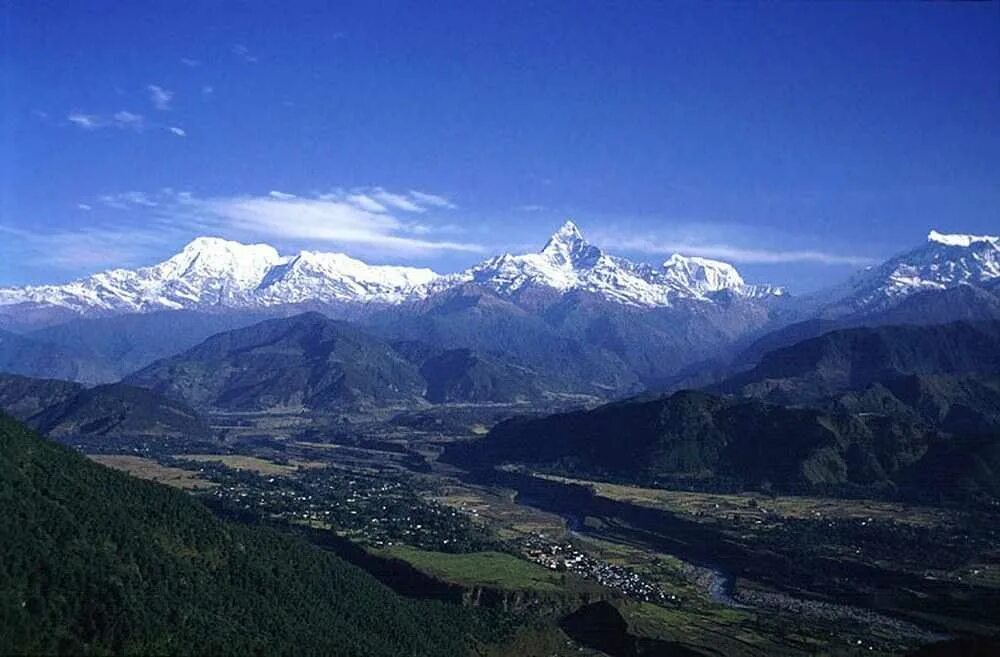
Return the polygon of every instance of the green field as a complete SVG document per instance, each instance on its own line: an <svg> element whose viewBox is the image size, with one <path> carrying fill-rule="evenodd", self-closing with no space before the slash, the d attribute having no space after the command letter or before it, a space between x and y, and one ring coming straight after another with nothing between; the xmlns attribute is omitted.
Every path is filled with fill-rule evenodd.
<svg viewBox="0 0 1000 657"><path fill-rule="evenodd" d="M383 550L379 553L404 560L419 570L442 580L469 586L493 587L510 590L563 591L566 583L565 576L541 566L505 553L493 552L481 552L461 554L442 553L425 551L406 546L394 546Z"/></svg>

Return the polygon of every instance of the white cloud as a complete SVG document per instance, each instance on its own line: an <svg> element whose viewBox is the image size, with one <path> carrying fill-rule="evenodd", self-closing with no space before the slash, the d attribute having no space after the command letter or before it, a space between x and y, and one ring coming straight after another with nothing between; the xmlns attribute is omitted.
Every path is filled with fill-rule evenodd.
<svg viewBox="0 0 1000 657"><path fill-rule="evenodd" d="M628 235L618 231L609 232L596 235L595 242L607 248L661 256L667 256L674 253L720 259L734 263L755 264L807 263L830 265L863 265L870 264L876 260L869 257L809 249L757 247L747 247L724 242L664 238L653 235Z"/></svg>
<svg viewBox="0 0 1000 657"><path fill-rule="evenodd" d="M95 114L87 114L80 112L75 112L67 115L67 120L82 129L90 131L106 128L128 129L140 132L145 128L145 120L143 116L126 110L120 110L109 117Z"/></svg>
<svg viewBox="0 0 1000 657"><path fill-rule="evenodd" d="M434 209L457 209L457 205L445 196L412 190L404 194L391 192L380 186L355 188L348 191L340 189L316 197L321 200L333 200L347 202L363 210L376 213L390 213L394 211L422 214Z"/></svg>
<svg viewBox="0 0 1000 657"><path fill-rule="evenodd" d="M115 113L112 118L116 127L123 128L132 129L140 132L144 127L144 116L124 110Z"/></svg>
<svg viewBox="0 0 1000 657"><path fill-rule="evenodd" d="M255 56L250 54L249 50L245 45L237 44L232 47L232 53L246 62L251 63L256 63L259 59Z"/></svg>
<svg viewBox="0 0 1000 657"><path fill-rule="evenodd" d="M0 254L16 245L18 258L34 266L54 267L75 273L84 270L104 269L145 264L161 256L164 243L181 241L182 237L171 225L151 222L140 228L134 226L122 227L108 224L84 225L78 228L62 231L31 231L0 225L0 233L14 235L18 240L0 240Z"/></svg>
<svg viewBox="0 0 1000 657"><path fill-rule="evenodd" d="M409 212L421 213L426 211L426 208L421 206L416 200L404 195L389 192L381 188L374 188L371 193L372 197L385 206Z"/></svg>
<svg viewBox="0 0 1000 657"><path fill-rule="evenodd" d="M95 115L90 115L77 112L78 113L72 113L67 116L67 120L83 129L92 130L102 127L101 122L99 117Z"/></svg>
<svg viewBox="0 0 1000 657"><path fill-rule="evenodd" d="M415 201L426 206L450 209L456 209L457 206L448 199L442 196L418 191L410 189L409 196Z"/></svg>
<svg viewBox="0 0 1000 657"><path fill-rule="evenodd" d="M129 209L137 206L149 208L157 207L161 204L149 195L143 192L137 191L130 191L113 194L107 194L99 196L98 199L101 203L108 207L116 209Z"/></svg>
<svg viewBox="0 0 1000 657"><path fill-rule="evenodd" d="M482 245L453 239L440 239L432 236L457 232L453 224L415 223L400 220L391 208L379 203L363 192L339 190L328 194L303 197L277 190L261 195L203 198L165 188L151 194L137 191L101 195L97 200L106 207L129 211L132 218L137 213L171 227L172 232L185 231L189 234L218 234L237 239L272 239L279 242L321 242L351 247L370 254L404 254L423 255L441 252L483 252ZM406 197L377 188L393 199Z"/></svg>
<svg viewBox="0 0 1000 657"><path fill-rule="evenodd" d="M545 210L547 208L545 206L536 204L527 204L516 207L515 209L521 212L540 212Z"/></svg>
<svg viewBox="0 0 1000 657"><path fill-rule="evenodd" d="M85 211L89 211L93 209L91 205L84 203L80 203L78 204L77 205L77 209Z"/></svg>
<svg viewBox="0 0 1000 657"><path fill-rule="evenodd" d="M375 212L379 213L389 211L386 207L371 197L366 194L359 193L346 196L347 201L366 211Z"/></svg>
<svg viewBox="0 0 1000 657"><path fill-rule="evenodd" d="M269 196L247 196L187 201L185 210L198 221L213 223L216 228L290 240L327 242L362 247L370 251L400 253L422 253L448 251L483 252L482 245L462 242L426 239L420 236L424 231L416 230L388 212L366 209L349 195L344 197L302 198L285 194Z"/></svg>
<svg viewBox="0 0 1000 657"><path fill-rule="evenodd" d="M179 127L173 126L169 126L168 130L175 135L182 137L186 137L187 134L185 130Z"/></svg>
<svg viewBox="0 0 1000 657"><path fill-rule="evenodd" d="M157 85L150 84L146 87L149 94L150 101L157 110L162 111L166 111L171 109L170 105L174 96L174 92L166 89Z"/></svg>
<svg viewBox="0 0 1000 657"><path fill-rule="evenodd" d="M181 58L180 60L182 64L191 68L201 67L202 63L200 60L191 58Z"/></svg>

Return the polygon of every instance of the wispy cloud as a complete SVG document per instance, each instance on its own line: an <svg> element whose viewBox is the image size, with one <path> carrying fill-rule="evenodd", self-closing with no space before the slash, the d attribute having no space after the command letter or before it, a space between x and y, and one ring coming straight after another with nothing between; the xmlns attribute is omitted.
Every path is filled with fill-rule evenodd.
<svg viewBox="0 0 1000 657"><path fill-rule="evenodd" d="M171 109L171 103L174 96L174 92L157 85L151 84L147 86L150 101L156 110L163 111L167 111Z"/></svg>
<svg viewBox="0 0 1000 657"><path fill-rule="evenodd" d="M127 209L138 206L149 208L157 207L161 204L147 193L138 191L129 191L117 193L101 195L96 199L101 203L107 207L117 209Z"/></svg>
<svg viewBox="0 0 1000 657"><path fill-rule="evenodd" d="M130 129L140 131L144 128L145 121L142 115L130 112L125 110L121 110L113 115L113 124L117 127Z"/></svg>
<svg viewBox="0 0 1000 657"><path fill-rule="evenodd" d="M66 118L70 123L84 130L91 131L106 128L130 129L136 131L142 131L145 126L145 120L143 116L126 110L121 110L110 116L77 112L69 113Z"/></svg>
<svg viewBox="0 0 1000 657"><path fill-rule="evenodd" d="M746 246L726 241L677 238L649 235L628 234L618 231L604 231L595 235L596 242L609 249L661 256L667 256L675 253L712 258L743 264L763 264L808 263L826 265L852 265L857 266L871 264L876 259L861 255L800 248L779 248L759 246Z"/></svg>
<svg viewBox="0 0 1000 657"><path fill-rule="evenodd" d="M191 218L225 230L287 240L322 242L362 247L371 252L394 253L428 253L448 251L480 252L485 248L475 243L428 238L424 225L403 221L383 205L381 210L368 202L368 196L361 194L327 194L320 197L301 197L281 192L272 192L265 196L246 196L205 199L188 199L182 207ZM396 207L407 212L423 212L427 209L412 201L405 203L401 201ZM407 198L385 192L395 200Z"/></svg>
<svg viewBox="0 0 1000 657"><path fill-rule="evenodd" d="M455 209L458 207L448 199L442 196L414 190L410 190L409 195L412 199L426 206L450 209Z"/></svg>
<svg viewBox="0 0 1000 657"><path fill-rule="evenodd" d="M185 58L180 58L180 62L186 66L192 68L196 68L201 66L203 64L200 60L192 58Z"/></svg>
<svg viewBox="0 0 1000 657"><path fill-rule="evenodd" d="M75 112L70 114L66 117L69 122L85 130L93 130L102 127L100 117L96 115L86 114L78 112Z"/></svg>
<svg viewBox="0 0 1000 657"><path fill-rule="evenodd" d="M186 131L182 128L175 126L169 126L167 129L172 133L177 136L182 137L186 137L187 135Z"/></svg>
<svg viewBox="0 0 1000 657"><path fill-rule="evenodd" d="M418 258L446 252L480 253L486 250L482 245L460 239L461 232L453 223L430 221L432 209L445 213L449 209L433 199L381 191L394 197L409 199L405 210L370 204L373 187L302 196L276 190L260 195L200 197L188 192L165 189L154 192L132 191L104 194L78 206L92 208L100 221L61 231L19 231L18 239L40 261L53 266L80 269L149 262L151 253L160 258L178 243L201 234L219 235L238 240L267 240L279 245L328 245L371 256L394 256L402 254ZM406 215L422 217L420 223L409 220Z"/></svg>
<svg viewBox="0 0 1000 657"><path fill-rule="evenodd" d="M20 261L29 263L28 267L43 267L75 272L145 264L162 255L162 250L165 243L172 239L176 241L180 237L173 226L153 221L142 227L124 227L107 223L86 224L74 229L62 231L34 231L0 225L0 234L6 234L17 239L0 240L0 256L16 258Z"/></svg>
<svg viewBox="0 0 1000 657"><path fill-rule="evenodd" d="M390 192L380 188L374 188L370 193L371 197L375 198L378 202L387 207L408 212L424 213L426 209L418 200L410 196Z"/></svg>
<svg viewBox="0 0 1000 657"><path fill-rule="evenodd" d="M349 202L362 209L370 212L383 213L389 211L386 207L367 194L361 193L355 193L347 196L346 199Z"/></svg>
<svg viewBox="0 0 1000 657"><path fill-rule="evenodd" d="M232 53L247 63L256 63L259 59L250 53L249 49L245 45L239 44L235 44L231 50Z"/></svg>

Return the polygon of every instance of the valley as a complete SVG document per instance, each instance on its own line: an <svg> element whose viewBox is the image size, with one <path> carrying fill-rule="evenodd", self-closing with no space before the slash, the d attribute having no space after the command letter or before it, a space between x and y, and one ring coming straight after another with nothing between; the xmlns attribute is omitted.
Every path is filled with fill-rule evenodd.
<svg viewBox="0 0 1000 657"><path fill-rule="evenodd" d="M225 528L283 537L365 580L403 608L426 604L453 616L462 646L476 657L648 657L893 656L1000 637L1000 314L995 285L1000 239L932 233L926 243L861 273L823 298L796 298L773 286L747 284L728 263L675 255L658 268L606 254L567 221L537 253L497 256L458 274L368 265L336 253L280 257L271 247L200 237L160 265L101 274L68 286L0 290L0 314L21 333L0 333L0 408L25 425L109 468L162 485ZM408 625L399 631L429 654L457 638L450 632L413 639ZM295 602L283 600L287 628L305 621ZM325 581L317 581L316 605L333 610ZM66 629L79 642L91 635L85 619ZM266 646L285 629L249 640L248 646ZM53 503L45 486L35 491L38 505ZM160 626L139 623L155 642Z"/></svg>
<svg viewBox="0 0 1000 657"><path fill-rule="evenodd" d="M1000 0L973 2L413 2L160 2L0 0L0 602L0 657L1000 657Z"/></svg>
<svg viewBox="0 0 1000 657"><path fill-rule="evenodd" d="M275 417L224 415L228 446L216 454L142 449L142 462L106 456L93 457L134 474L187 488L221 515L297 533L366 569L400 593L498 609L518 617L540 614L550 626L581 605L612 600L637 638L680 643L705 655L895 654L958 634L991 635L1000 605L1000 557L996 532L1000 509L970 511L879 500L789 496L759 491L735 494L646 488L555 476L512 467L488 472L471 472L438 459L447 446L474 440L480 422L498 409L466 407L436 410L439 422L429 430L399 425L395 416L354 426L351 440L321 434L332 418L305 418L267 438ZM147 466L150 460L170 472L185 471L198 484L169 480Z"/></svg>

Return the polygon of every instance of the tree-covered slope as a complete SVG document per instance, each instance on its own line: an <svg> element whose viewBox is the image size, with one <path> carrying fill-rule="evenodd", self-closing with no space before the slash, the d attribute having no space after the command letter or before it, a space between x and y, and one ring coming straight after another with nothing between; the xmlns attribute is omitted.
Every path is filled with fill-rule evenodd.
<svg viewBox="0 0 1000 657"><path fill-rule="evenodd" d="M996 296L1000 287L995 283L985 288L965 285L942 290L927 290L914 293L890 308L872 312L863 312L843 317L815 317L781 326L757 338L748 345L743 347L733 359L733 368L746 369L758 363L766 353L837 330L853 328L898 325L926 325L950 323L959 321L982 322L1000 320L1000 296Z"/></svg>
<svg viewBox="0 0 1000 657"><path fill-rule="evenodd" d="M978 376L973 375L963 376L939 374L902 376L875 383L861 390L848 392L831 399L824 405L828 408L856 413L882 414L915 422L923 422L946 431L965 434L1000 432L1000 377Z"/></svg>
<svg viewBox="0 0 1000 657"><path fill-rule="evenodd" d="M392 344L396 351L419 368L419 373L426 383L426 399L433 403L466 402L516 402L543 398L547 392L560 387L544 379L530 368L517 365L499 356L486 355L469 349L440 349L427 344L413 341L401 341Z"/></svg>
<svg viewBox="0 0 1000 657"><path fill-rule="evenodd" d="M126 383L150 388L199 407L240 411L258 411L282 408L301 408L320 410L415 401L423 394L424 384L415 367L384 342L347 323L328 319L317 313L305 313L294 317L270 320L248 327L221 333L176 356L159 361L125 379Z"/></svg>
<svg viewBox="0 0 1000 657"><path fill-rule="evenodd" d="M12 374L0 374L0 410L21 420L26 420L54 405L63 403L79 394L85 388L81 384L57 379L41 379Z"/></svg>
<svg viewBox="0 0 1000 657"><path fill-rule="evenodd" d="M378 334L392 341L418 341L444 349L468 349L481 354L500 354L506 360L519 366L527 367L563 391L591 394L606 394L611 391L637 390L640 382L619 357L602 348L589 345L568 336L536 313L474 286L465 286L438 295L419 303L374 314L367 323Z"/></svg>
<svg viewBox="0 0 1000 657"><path fill-rule="evenodd" d="M150 390L123 384L109 384L83 390L78 395L46 409L31 419L31 424L40 431L54 437L83 435L92 436L105 436L184 438L194 440L210 438L210 430L202 418L188 406Z"/></svg>
<svg viewBox="0 0 1000 657"><path fill-rule="evenodd" d="M727 379L713 389L723 392L787 403L811 402L849 390L858 390L877 382L908 375L970 375L1000 375L1000 322L955 322L948 324L921 326L889 326L836 330L765 354L755 368Z"/></svg>
<svg viewBox="0 0 1000 657"><path fill-rule="evenodd" d="M464 655L472 618L462 609L401 599L369 576L328 553L293 538L267 530L223 522L185 494L107 469L42 439L11 418L0 416L0 513L5 521L0 537L0 654L317 654L361 657L415 655Z"/></svg>
<svg viewBox="0 0 1000 657"><path fill-rule="evenodd" d="M720 397L689 391L658 398L640 398L606 405L593 410L559 414L538 419L516 418L499 424L482 440L451 447L446 457L471 465L521 464L576 476L604 478L639 483L666 483L733 488L773 485L778 490L801 492L885 493L924 497L1000 497L1000 439L994 434L946 434L920 423L876 414L831 413L809 408L792 408L750 400Z"/></svg>
<svg viewBox="0 0 1000 657"><path fill-rule="evenodd" d="M197 413L183 403L169 399L154 391L123 384L110 384L87 388L77 383L47 379L34 379L16 375L0 374L0 409L21 420L36 430L53 437L140 438L157 438L202 441L210 439L210 429Z"/></svg>

